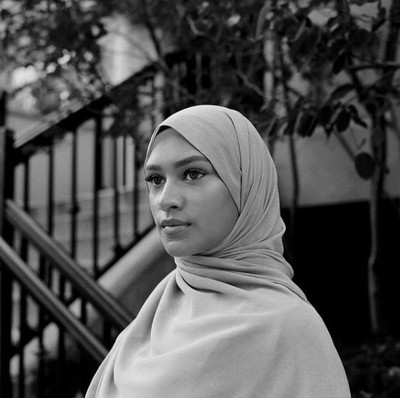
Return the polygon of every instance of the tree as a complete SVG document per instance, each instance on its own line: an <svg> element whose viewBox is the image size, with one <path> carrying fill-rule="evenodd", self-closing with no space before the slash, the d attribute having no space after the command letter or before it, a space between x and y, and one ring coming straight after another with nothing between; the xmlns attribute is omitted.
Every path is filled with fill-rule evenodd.
<svg viewBox="0 0 400 398"><path fill-rule="evenodd" d="M386 151L387 143L387 129L393 127L392 116L399 99L399 84L396 73L400 66L396 61L399 49L398 38L400 23L400 3L394 1L390 4L377 0L339 0L334 2L316 1L301 5L294 1L267 1L261 11L258 26L258 36L267 43L265 58L273 60L266 70L272 71L271 86L275 91L269 96L274 96L283 111L283 121L271 134L285 133L290 135L311 136L317 128L323 128L328 136L332 134L341 135L353 123L370 131L370 149L361 151L354 156L355 168L362 179L371 179L370 213L371 231L371 248L368 270L371 328L373 333L383 332L387 324L384 315L385 302L382 297L382 278L384 245L382 241L383 231L383 205L385 197L384 184L387 167ZM292 83L294 76L300 76L307 88L300 93ZM296 194L293 207L296 207Z"/></svg>
<svg viewBox="0 0 400 398"><path fill-rule="evenodd" d="M21 67L32 67L36 71L37 79L28 83L33 94L38 99L41 110L45 113L58 108L74 97L88 95L96 90L102 89L105 83L99 67L101 54L99 39L106 34L102 18L107 15L107 11L96 2L90 0L76 1L24 0L20 1L10 0L3 0L0 6L0 70L4 71L11 70ZM45 100L53 92L51 104Z"/></svg>
<svg viewBox="0 0 400 398"><path fill-rule="evenodd" d="M229 0L220 2L132 0L117 1L95 0L68 0L63 1L47 0L8 0L1 9L2 19L0 64L4 67L34 65L41 78L34 94L40 98L43 91L43 79L62 82L64 91L69 91L69 98L80 95L90 95L93 91L104 89L108 84L101 69L101 39L107 32L106 18L117 13L123 15L133 24L140 24L147 27L158 57L157 67L164 75L167 89L170 93L170 101L167 105L171 111L186 104L204 102L229 104L255 111L263 103L262 82L262 48L260 42L254 43L252 30L263 0L250 0L239 2ZM178 74L174 65L179 61L186 63L186 71Z"/></svg>
<svg viewBox="0 0 400 398"><path fill-rule="evenodd" d="M66 98L91 95L94 91L107 89L108 85L100 67L101 40L107 33L106 18L118 13L124 15L131 23L144 25L148 30L157 55L155 66L163 77L165 114L195 103L215 103L235 108L249 115L271 144L281 135L289 136L294 180L293 221L298 199L299 187L294 146L294 136L310 137L317 128L324 130L328 136L335 134L345 144L342 134L352 124L370 132L371 147L354 154L354 163L360 177L371 180L370 218L372 247L369 265L370 299L372 329L375 333L383 328L383 315L379 272L382 268L382 207L385 196L384 182L387 169L386 160L387 130L394 127L393 113L399 97L397 71L400 66L396 61L398 32L400 20L400 2L380 0L244 0L240 1L156 0L10 0L2 2L0 30L1 44L0 65L33 65L43 79L39 80L33 94L46 99L48 91L67 92ZM134 110L123 104L118 129L130 130Z"/></svg>

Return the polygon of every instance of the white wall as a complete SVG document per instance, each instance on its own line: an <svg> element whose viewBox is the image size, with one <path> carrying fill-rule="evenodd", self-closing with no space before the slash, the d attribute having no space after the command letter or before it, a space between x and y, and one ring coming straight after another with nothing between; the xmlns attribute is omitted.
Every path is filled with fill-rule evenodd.
<svg viewBox="0 0 400 398"><path fill-rule="evenodd" d="M144 26L139 25L131 26L123 15L115 15L111 18L106 20L107 29L110 33L100 41L103 47L103 66L108 80L113 84L117 84L126 79L135 72L140 70L147 64L157 59L155 50L148 31Z"/></svg>
<svg viewBox="0 0 400 398"><path fill-rule="evenodd" d="M357 175L353 161L344 149L335 135L328 138L323 132L317 132L314 136L307 138L296 138L296 148L300 179L300 205L305 206L330 204L363 200L368 200L370 193L370 181L363 180ZM281 201L284 206L289 206L293 196L293 186L288 139L277 141L274 153L274 157L278 171L279 187L281 194ZM386 189L389 194L400 197L400 144L398 136L391 132L388 138L388 163L390 172L387 176ZM367 132L355 134L350 130L343 135L354 152L358 153L357 148L367 136ZM358 150L368 150L368 140Z"/></svg>

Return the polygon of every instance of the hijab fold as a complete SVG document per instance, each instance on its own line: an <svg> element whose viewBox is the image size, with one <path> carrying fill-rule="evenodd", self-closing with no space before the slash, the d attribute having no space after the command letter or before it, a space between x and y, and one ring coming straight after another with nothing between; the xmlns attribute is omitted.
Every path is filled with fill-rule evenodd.
<svg viewBox="0 0 400 398"><path fill-rule="evenodd" d="M282 236L286 228L280 216L280 210L276 171L267 147L253 125L240 113L227 108L210 105L201 105L185 109L169 117L155 130L149 144L148 157L154 144L154 139L161 129L173 128L209 160L228 189L239 212L238 220L229 235L216 247L194 256L175 258L177 268L162 281L148 299L131 325L120 335L111 351L95 375L86 397L107 398L198 398L202 397L235 398L265 397L276 398L346 398L350 396L344 371L326 327L301 290L292 280L293 270L283 256Z"/></svg>

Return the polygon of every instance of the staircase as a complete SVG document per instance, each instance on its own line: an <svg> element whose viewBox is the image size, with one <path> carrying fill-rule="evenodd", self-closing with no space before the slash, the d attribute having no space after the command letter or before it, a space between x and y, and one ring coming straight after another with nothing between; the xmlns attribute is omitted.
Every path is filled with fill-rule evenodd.
<svg viewBox="0 0 400 398"><path fill-rule="evenodd" d="M161 109L158 74L154 66L149 66L118 86L83 103L78 101L65 111L51 116L46 121L17 137L5 127L5 119L0 122L0 271L0 398L79 397L83 395L95 370L107 353L119 332L132 320L151 289L174 266L165 254L154 230L146 199L147 195L142 181L140 165L146 138L158 121ZM131 131L119 131L121 110L132 105L135 118Z"/></svg>

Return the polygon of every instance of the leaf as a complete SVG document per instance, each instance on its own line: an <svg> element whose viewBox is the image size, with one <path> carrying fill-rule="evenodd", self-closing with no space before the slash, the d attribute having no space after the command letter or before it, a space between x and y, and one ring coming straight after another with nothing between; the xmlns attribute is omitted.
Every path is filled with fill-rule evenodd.
<svg viewBox="0 0 400 398"><path fill-rule="evenodd" d="M239 23L241 19L241 16L237 14L233 14L235 15L232 15L227 19L225 23L227 27L231 28Z"/></svg>
<svg viewBox="0 0 400 398"><path fill-rule="evenodd" d="M322 126L325 126L329 124L331 120L333 113L334 110L332 106L328 105L326 105L321 108L320 108L318 116L319 116L319 121Z"/></svg>
<svg viewBox="0 0 400 398"><path fill-rule="evenodd" d="M342 85L333 90L333 91L330 96L328 102L332 102L341 99L354 89L354 85L349 83Z"/></svg>
<svg viewBox="0 0 400 398"><path fill-rule="evenodd" d="M364 120L363 121L359 115L357 108L353 105L349 105L348 108L348 109L350 112L352 120L358 125L363 126L361 127L367 128L368 126L368 125Z"/></svg>
<svg viewBox="0 0 400 398"><path fill-rule="evenodd" d="M339 33L340 33L338 38L333 40L330 46L329 51L331 56L333 60L337 58L341 53L346 52L346 48L348 47L348 42L342 37L342 33L340 29Z"/></svg>
<svg viewBox="0 0 400 398"><path fill-rule="evenodd" d="M375 170L376 164L373 158L369 153L365 152L362 152L355 156L355 167L357 172L360 177L366 180L370 179L373 175Z"/></svg>
<svg viewBox="0 0 400 398"><path fill-rule="evenodd" d="M345 67L347 59L347 54L346 52L342 52L336 59L333 64L332 68L332 72L335 74L337 74Z"/></svg>
<svg viewBox="0 0 400 398"><path fill-rule="evenodd" d="M290 38L289 41L291 44L291 50L294 54L298 52L298 51L302 46L306 39L307 38L308 30L306 22L306 19L302 19L301 22L293 33L293 37Z"/></svg>
<svg viewBox="0 0 400 398"><path fill-rule="evenodd" d="M309 29L309 32L305 41L306 50L308 53L312 53L315 49L316 45L320 42L321 34L318 28L314 27L314 28Z"/></svg>
<svg viewBox="0 0 400 398"><path fill-rule="evenodd" d="M335 22L340 22L340 20L339 16L332 16L334 17L330 17L327 22L327 25L329 28L335 25L337 23Z"/></svg>
<svg viewBox="0 0 400 398"><path fill-rule="evenodd" d="M314 114L309 112L305 112L301 115L297 130L298 134L303 137L311 136L314 130L318 120L317 116Z"/></svg>
<svg viewBox="0 0 400 398"><path fill-rule="evenodd" d="M354 28L349 31L349 33L348 38L349 42L353 48L357 49L368 46L370 43L373 37L371 33L365 29L363 28Z"/></svg>
<svg viewBox="0 0 400 398"><path fill-rule="evenodd" d="M267 2L261 9L258 15L256 29L256 40L257 40L261 37L265 22L267 14L270 8L270 7Z"/></svg>
<svg viewBox="0 0 400 398"><path fill-rule="evenodd" d="M350 111L349 113L346 109L342 109L339 113L335 121L335 125L338 132L341 133L345 131L349 126L351 119Z"/></svg>
<svg viewBox="0 0 400 398"><path fill-rule="evenodd" d="M296 38L291 44L290 49L291 55L294 59L303 49L306 41L308 36L308 32L304 30L303 29L300 35L296 34Z"/></svg>

